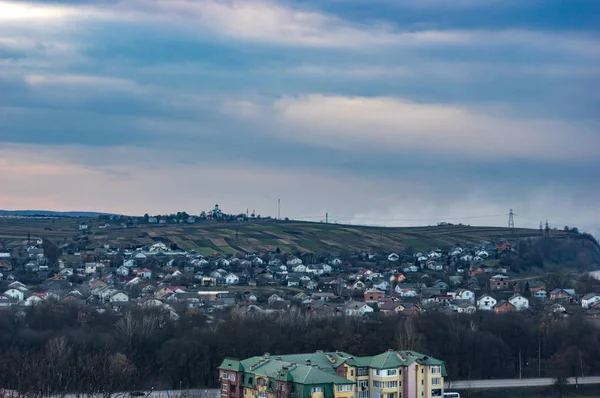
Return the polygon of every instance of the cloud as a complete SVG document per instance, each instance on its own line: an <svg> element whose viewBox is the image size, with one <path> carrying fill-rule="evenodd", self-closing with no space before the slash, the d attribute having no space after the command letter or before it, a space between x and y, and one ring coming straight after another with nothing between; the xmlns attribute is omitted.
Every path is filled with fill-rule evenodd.
<svg viewBox="0 0 600 398"><path fill-rule="evenodd" d="M80 19L121 22L132 24L151 23L190 32L203 33L208 32L221 37L240 41L302 47L372 50L383 47L416 48L424 46L495 46L542 47L546 49L595 55L600 55L600 46L594 36L571 33L556 34L548 32L519 29L490 30L480 29L471 30L451 29L402 29L396 24L383 19L363 23L354 22L314 9L294 7L267 0L226 0L222 1L206 0L201 1L181 0L129 0L87 5L65 5L0 1L0 19L20 21L29 20L60 21L71 25Z"/></svg>
<svg viewBox="0 0 600 398"><path fill-rule="evenodd" d="M540 182L526 186L512 185L512 192L496 180L448 179L435 171L422 178L399 175L396 179L364 177L359 174L340 174L329 170L293 169L285 166L274 168L235 159L213 160L192 157L182 161L181 153L169 150L151 150L132 147L116 147L98 151L82 146L66 146L8 145L0 148L0 183L4 188L0 194L0 208L36 208L43 207L55 210L88 210L117 212L126 214L163 213L184 210L194 214L218 204L228 212L243 212L246 208L255 209L262 215L276 215L278 198L282 199L282 216L318 220L327 212L333 222L398 226L432 224L452 218L462 218L462 223L476 225L505 225L506 217L480 217L505 213L511 206L518 213L534 220L518 219L519 226L537 227L538 219L548 219L552 222L578 226L587 230L600 229L593 216L600 210L597 202L598 188L569 186L572 194L564 195L565 186L552 186ZM158 180L169 189L155 189ZM319 187L316 191L305 187Z"/></svg>
<svg viewBox="0 0 600 398"><path fill-rule="evenodd" d="M267 121L277 123L274 134L282 135L287 139L336 148L348 148L356 150L362 148L377 149L387 151L418 151L424 154L443 154L460 157L467 156L481 159L494 158L549 159L579 161L597 158L600 150L600 138L584 126L571 125L563 122L512 118L493 114L484 110L462 106L431 103L416 103L408 100L389 97L352 97L316 94L303 96L282 98L274 102L263 114Z"/></svg>

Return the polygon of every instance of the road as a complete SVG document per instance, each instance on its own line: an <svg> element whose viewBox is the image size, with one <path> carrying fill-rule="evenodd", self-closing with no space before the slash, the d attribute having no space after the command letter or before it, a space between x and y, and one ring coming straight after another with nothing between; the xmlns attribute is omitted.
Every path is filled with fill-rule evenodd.
<svg viewBox="0 0 600 398"><path fill-rule="evenodd" d="M555 379L551 378L533 378L529 379L505 379L483 380L457 381L445 382L445 390L464 389L476 389L495 388L518 387L526 387L549 386L554 384ZM578 384L600 384L600 376L592 376L588 377L581 377L577 379ZM577 384L575 378L568 378L568 384L573 385Z"/></svg>

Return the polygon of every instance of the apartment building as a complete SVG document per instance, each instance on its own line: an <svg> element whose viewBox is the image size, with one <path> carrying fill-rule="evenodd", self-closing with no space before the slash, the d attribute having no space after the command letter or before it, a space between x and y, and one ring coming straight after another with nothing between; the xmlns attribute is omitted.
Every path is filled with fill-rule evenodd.
<svg viewBox="0 0 600 398"><path fill-rule="evenodd" d="M446 373L443 361L412 351L389 351L372 357L359 357L343 352L322 352L275 356L267 354L242 360L226 358L219 367L221 398L427 398L443 396L444 377Z"/></svg>

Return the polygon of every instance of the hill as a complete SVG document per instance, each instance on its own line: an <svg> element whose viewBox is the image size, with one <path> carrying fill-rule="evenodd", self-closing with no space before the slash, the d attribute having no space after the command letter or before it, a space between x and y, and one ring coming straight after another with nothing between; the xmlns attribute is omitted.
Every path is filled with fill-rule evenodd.
<svg viewBox="0 0 600 398"><path fill-rule="evenodd" d="M226 254L273 251L278 248L285 252L315 252L400 251L410 247L419 250L489 242L493 243L503 239L514 240L539 236L539 231L531 229L491 227L474 227L458 225L413 227L373 227L317 223L311 222L266 220L237 223L204 222L193 224L143 225L123 227L117 221L108 229L98 229L99 222L97 218L69 219L0 218L0 242L9 247L17 246L27 239L28 234L32 237L46 237L58 244L73 242L79 234L78 224L85 219L90 226L87 246L91 248L104 244L124 248L147 245L160 241L168 245L175 244L181 248L209 255L215 252ZM553 238L563 238L570 235L562 231L550 231Z"/></svg>
<svg viewBox="0 0 600 398"><path fill-rule="evenodd" d="M107 213L91 212L79 212L75 211L71 212L63 212L43 210L0 210L0 217L97 217L101 215L107 215Z"/></svg>

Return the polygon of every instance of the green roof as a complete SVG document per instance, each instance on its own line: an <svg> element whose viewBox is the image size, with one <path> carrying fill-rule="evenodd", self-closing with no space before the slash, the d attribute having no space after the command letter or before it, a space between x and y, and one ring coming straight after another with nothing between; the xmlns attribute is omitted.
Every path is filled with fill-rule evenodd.
<svg viewBox="0 0 600 398"><path fill-rule="evenodd" d="M294 359L301 359L297 356L293 355L279 357L271 356L254 357L241 361L241 365L246 373L267 377L276 380L292 381L301 384L353 384L354 382L339 376L335 373L329 360L323 369L317 364L300 364Z"/></svg>
<svg viewBox="0 0 600 398"><path fill-rule="evenodd" d="M233 359L225 359L219 368L240 371L251 374L267 377L274 380L281 380L290 381L301 384L325 384L329 383L340 384L349 384L353 382L337 375L334 369L345 363L351 366L385 369L397 368L403 366L408 366L415 362L422 365L431 366L442 366L442 376L446 376L444 361L413 351L397 351L389 350L384 353L370 357L355 357L348 353L342 352L323 352L319 351L315 353L272 356L259 356L246 359L241 361Z"/></svg>
<svg viewBox="0 0 600 398"><path fill-rule="evenodd" d="M239 360L230 358L225 358L219 367L219 369L228 370L240 371L244 371L244 368Z"/></svg>

